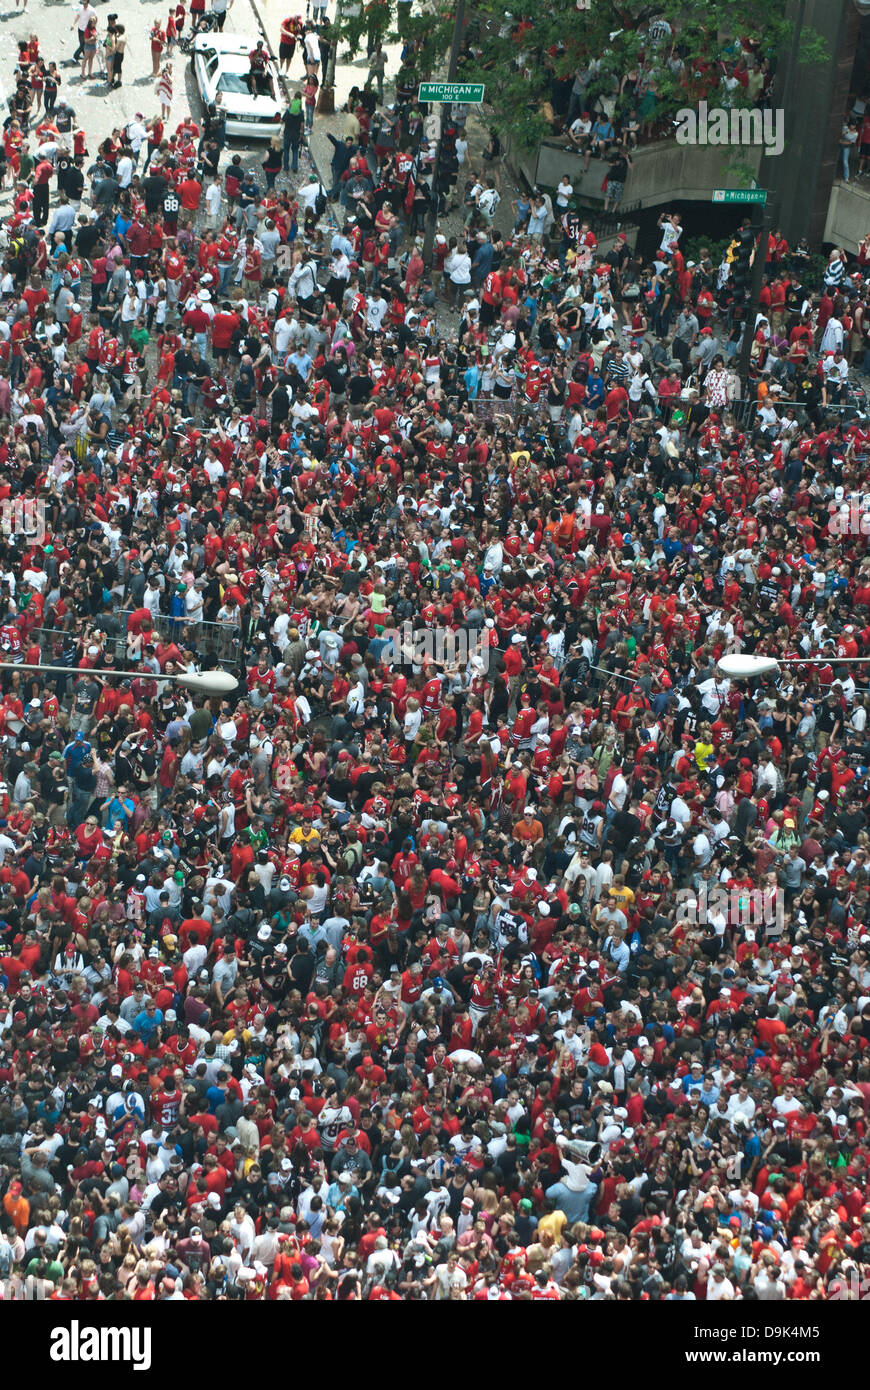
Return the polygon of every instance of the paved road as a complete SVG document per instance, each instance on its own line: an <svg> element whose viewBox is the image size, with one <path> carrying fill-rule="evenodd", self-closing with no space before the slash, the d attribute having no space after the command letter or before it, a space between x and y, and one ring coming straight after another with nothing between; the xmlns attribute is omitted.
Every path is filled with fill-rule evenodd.
<svg viewBox="0 0 870 1390"><path fill-rule="evenodd" d="M123 129L139 111L148 119L160 111L151 66L149 31L156 18L165 23L170 4L155 5L152 0L99 0L94 4L104 32L107 14L115 12L126 30L127 42L123 87L110 92L102 75L81 80L79 64L71 61L78 40L73 23L79 5L60 0L31 0L26 11L8 9L0 14L0 77L5 93L9 93L19 40L38 34L41 54L59 64L62 80L61 94L71 103L89 138L88 148L93 155L100 141L117 128ZM171 129L189 112L200 118L201 107L189 60L176 50L172 57L174 81ZM259 0L258 8L267 36L276 49L281 20L289 13L305 13L303 0ZM256 38L262 32L250 0L233 0L224 29ZM342 104L353 84L364 82L368 66L364 58L347 64L340 52L336 75L336 105ZM249 148L250 163L258 166L265 152L264 142L252 142ZM290 79L305 77L298 49ZM397 66L398 48L389 48L390 68ZM8 189L0 197L0 207L7 206L11 196ZM236 140L230 144L233 151L245 148ZM326 119L317 115L316 128ZM327 12L334 18L333 3Z"/></svg>
<svg viewBox="0 0 870 1390"><path fill-rule="evenodd" d="M115 13L126 31L127 47L124 68L124 86L110 92L103 76L95 76L81 80L79 64L71 61L78 39L73 27L78 6L51 0L31 0L27 10L0 12L0 80L8 94L14 69L18 40L37 33L42 55L58 62L62 78L61 94L74 107L78 121L87 131L89 152L94 154L100 141L118 128L123 129L139 111L148 119L160 112L155 82L151 75L149 32L155 18L165 23L169 1L160 6L140 0L113 0L95 5L104 33L107 14ZM201 107L189 60L176 50L172 57L174 81L171 130L190 112L199 120ZM249 0L234 0L224 28L256 38L261 34ZM251 145L251 163L260 162L265 152L264 141ZM0 199L0 206L9 202L9 189ZM233 141L234 150L242 147Z"/></svg>

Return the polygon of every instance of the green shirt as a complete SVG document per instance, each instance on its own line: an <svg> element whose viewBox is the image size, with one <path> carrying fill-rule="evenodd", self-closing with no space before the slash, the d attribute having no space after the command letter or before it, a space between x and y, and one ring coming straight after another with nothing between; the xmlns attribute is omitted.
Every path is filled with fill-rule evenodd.
<svg viewBox="0 0 870 1390"><path fill-rule="evenodd" d="M647 90L636 107L638 117L642 121L652 117L655 112L657 103L655 94Z"/></svg>
<svg viewBox="0 0 870 1390"><path fill-rule="evenodd" d="M56 1286L63 1280L64 1274L63 1268L59 1261L53 1259L46 1262L44 1276ZM32 1275L36 1276L38 1268L43 1261L38 1258L32 1258L25 1269L25 1277Z"/></svg>
<svg viewBox="0 0 870 1390"><path fill-rule="evenodd" d="M150 339L150 335L146 327L132 330L130 336L131 340L138 350L143 350L146 346Z"/></svg>

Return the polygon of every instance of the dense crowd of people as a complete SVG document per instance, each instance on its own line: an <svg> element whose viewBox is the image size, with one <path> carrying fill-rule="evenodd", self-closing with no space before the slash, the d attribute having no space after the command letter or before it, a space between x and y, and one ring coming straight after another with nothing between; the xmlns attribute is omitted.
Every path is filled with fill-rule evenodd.
<svg viewBox="0 0 870 1390"><path fill-rule="evenodd" d="M437 234L432 267L422 257L431 143L410 96L370 110L372 83L349 104L329 187L297 170L305 113L292 85L277 162L228 150L219 107L177 125L138 118L94 151L68 102L11 117L3 143L15 183L0 294L0 607L0 1284L7 1299L762 1300L855 1297L870 1260L867 1155L869 1001L867 668L849 663L870 650L865 418L852 403L847 362L864 352L864 268L837 252L815 285L807 249L771 235L762 312L753 330L751 409L734 367L741 328L726 258L685 259L679 215L664 213L647 263L620 236L605 253L564 192L520 197L510 235L487 177L465 194L467 235ZM716 663L735 650L788 659L777 676L729 681ZM171 678L225 664L240 681L228 699L189 693ZM32 39L18 54L22 91L39 57Z"/></svg>

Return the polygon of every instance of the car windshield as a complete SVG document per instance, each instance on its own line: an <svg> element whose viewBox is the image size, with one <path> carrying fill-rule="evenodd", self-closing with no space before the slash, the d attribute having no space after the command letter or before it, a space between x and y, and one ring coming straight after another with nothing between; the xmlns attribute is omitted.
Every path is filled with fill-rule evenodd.
<svg viewBox="0 0 870 1390"><path fill-rule="evenodd" d="M217 86L219 91L236 94L251 95L246 79L246 74L230 72L223 72L220 76ZM271 81L270 82L270 90L268 94L274 98ZM266 95L264 92L259 95Z"/></svg>

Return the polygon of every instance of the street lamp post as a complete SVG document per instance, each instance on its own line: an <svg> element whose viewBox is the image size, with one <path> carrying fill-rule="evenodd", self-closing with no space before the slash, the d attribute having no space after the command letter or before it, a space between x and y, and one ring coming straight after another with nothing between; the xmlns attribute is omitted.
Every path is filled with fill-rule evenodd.
<svg viewBox="0 0 870 1390"><path fill-rule="evenodd" d="M753 210L752 233L755 241L749 294L745 304L745 314L739 364L739 374L745 399L749 399L749 384L751 364L751 352L755 334L757 316L759 312L769 237L770 225L767 206L756 205Z"/></svg>
<svg viewBox="0 0 870 1390"><path fill-rule="evenodd" d="M438 215L439 191L438 184L445 119L445 108L442 102L438 137L432 173L430 203L425 215L425 230L423 252L423 260L427 269L431 266ZM465 24L465 0L456 0L456 10L448 65L447 82L455 82L457 77L459 56Z"/></svg>
<svg viewBox="0 0 870 1390"><path fill-rule="evenodd" d="M332 110L334 112L334 90L340 26L343 16L343 5L342 0L337 0L335 19L335 30L332 39L323 90L331 92Z"/></svg>
<svg viewBox="0 0 870 1390"><path fill-rule="evenodd" d="M148 672L156 681L170 681L181 685L190 690L213 696L229 694L236 690L238 683L237 679L225 671L220 669L214 671L195 673L172 674L162 673L158 676ZM31 663L11 663L1 663L6 669L17 670L28 670L41 673L58 673L67 676L80 674L117 677L131 674L130 672L115 668L70 667L57 665L46 665Z"/></svg>

